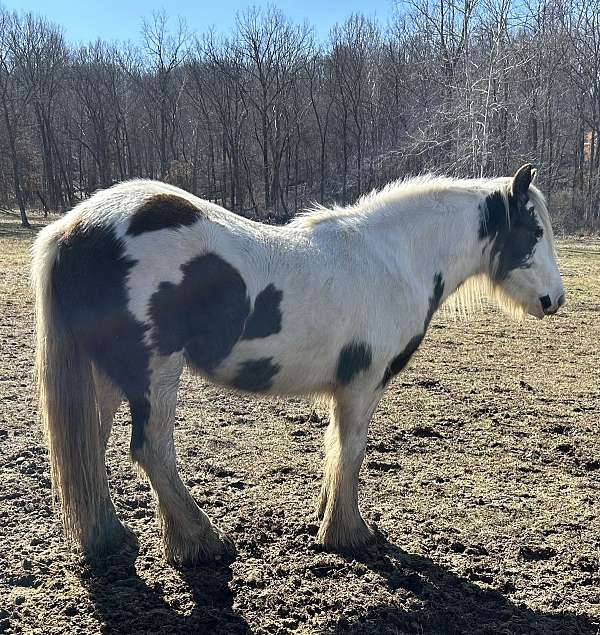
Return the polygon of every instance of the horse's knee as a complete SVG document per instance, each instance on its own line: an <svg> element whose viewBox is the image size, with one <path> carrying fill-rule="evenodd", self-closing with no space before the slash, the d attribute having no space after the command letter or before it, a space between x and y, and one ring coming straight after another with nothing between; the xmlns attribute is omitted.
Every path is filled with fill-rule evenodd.
<svg viewBox="0 0 600 635"><path fill-rule="evenodd" d="M152 465L152 460L145 443L137 444L130 443L130 456L131 460L137 467L142 469L147 474Z"/></svg>
<svg viewBox="0 0 600 635"><path fill-rule="evenodd" d="M178 477L177 472L174 444L154 436L151 429L146 431L143 440L139 443L131 443L130 448L130 457L132 461L148 478L152 487L161 499L173 488Z"/></svg>
<svg viewBox="0 0 600 635"><path fill-rule="evenodd" d="M161 402L154 395L149 398L144 396L130 399L130 405L132 424L130 451L132 459L143 467L151 467L156 461L162 464L169 463L175 465L175 453L173 441L174 417L175 412L174 395L170 399L173 403Z"/></svg>

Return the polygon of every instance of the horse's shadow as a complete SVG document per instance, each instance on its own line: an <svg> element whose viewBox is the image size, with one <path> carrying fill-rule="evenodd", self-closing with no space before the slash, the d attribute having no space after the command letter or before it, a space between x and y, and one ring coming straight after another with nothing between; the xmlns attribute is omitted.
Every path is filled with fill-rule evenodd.
<svg viewBox="0 0 600 635"><path fill-rule="evenodd" d="M390 590L404 597L401 603L376 605L350 617L340 615L336 626L329 628L329 634L348 633L410 635L458 635L464 633L483 635L598 635L598 624L585 617L567 613L546 613L513 603L498 591L482 588L436 564L428 558L408 553L385 541L362 553L345 556L348 561L358 561L382 578ZM182 583L192 592L192 607L174 606L167 601L160 582L150 586L141 579L134 566L136 554L131 551L126 559L121 553L99 565L86 567L82 578L104 633L216 633L231 634L252 632L250 626L233 608L234 597L229 587L233 572L229 566L210 566L178 571Z"/></svg>
<svg viewBox="0 0 600 635"><path fill-rule="evenodd" d="M129 549L99 563L86 565L83 571L82 581L87 590L98 620L103 623L99 630L104 633L213 633L236 634L247 633L250 629L247 622L233 610L233 594L229 588L232 572L230 566L216 565L177 570L182 584L186 586L192 596L192 607L174 605L166 600L163 586L157 581L151 587L139 576L134 565L138 550Z"/></svg>
<svg viewBox="0 0 600 635"><path fill-rule="evenodd" d="M548 613L531 609L523 604L515 604L499 592L492 589L480 587L436 564L429 558L407 553L388 541L383 540L363 553L345 556L349 560L357 560L374 572L383 577L390 591L404 593L413 600L402 607L390 604L380 604L366 610L352 619L342 619L328 633L361 633L406 635L410 634L429 635L458 635L464 633L492 635L501 633L509 635L599 635L599 623L586 617L566 612Z"/></svg>

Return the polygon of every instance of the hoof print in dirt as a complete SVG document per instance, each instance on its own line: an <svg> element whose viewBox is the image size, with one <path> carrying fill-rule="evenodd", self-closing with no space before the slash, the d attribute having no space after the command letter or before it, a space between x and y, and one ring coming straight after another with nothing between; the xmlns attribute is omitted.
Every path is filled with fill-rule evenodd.
<svg viewBox="0 0 600 635"><path fill-rule="evenodd" d="M547 560L553 557L557 554L556 550L548 546L534 546L522 545L519 549L519 555L523 560L530 561L536 561Z"/></svg>
<svg viewBox="0 0 600 635"><path fill-rule="evenodd" d="M419 575L415 573L404 574L400 572L393 572L388 579L388 585L391 590L394 591L402 589L418 596L422 594L424 589L424 585L423 581Z"/></svg>

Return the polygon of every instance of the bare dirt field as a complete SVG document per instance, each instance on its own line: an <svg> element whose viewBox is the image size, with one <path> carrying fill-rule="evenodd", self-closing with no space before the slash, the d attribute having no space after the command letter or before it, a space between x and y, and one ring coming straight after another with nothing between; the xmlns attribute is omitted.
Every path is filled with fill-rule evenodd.
<svg viewBox="0 0 600 635"><path fill-rule="evenodd" d="M0 225L0 633L298 633L598 635L600 627L600 239L559 240L559 257L569 304L554 318L516 323L489 308L461 323L438 313L419 353L395 381L375 414L362 479L362 507L368 521L378 526L388 540L354 557L325 553L315 542L316 526L312 515L319 487L324 419L310 418L311 406L299 400L257 400L223 391L185 374L180 397L176 433L181 473L196 499L235 540L239 554L234 564L178 570L167 565L162 556L153 498L146 481L132 470L128 459L129 427L126 409L120 411L107 456L111 485L118 512L139 537L139 552L125 551L92 570L67 551L51 498L46 449L37 423L32 386L32 305L27 282L28 250L34 236L7 218Z"/></svg>

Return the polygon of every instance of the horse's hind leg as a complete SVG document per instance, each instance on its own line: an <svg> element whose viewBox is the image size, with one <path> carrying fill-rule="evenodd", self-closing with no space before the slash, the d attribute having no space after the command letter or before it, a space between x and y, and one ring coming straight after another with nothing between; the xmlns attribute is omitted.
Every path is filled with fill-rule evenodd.
<svg viewBox="0 0 600 635"><path fill-rule="evenodd" d="M375 534L368 526L361 515L358 503L358 477L365 453L369 421L379 399L369 399L366 405L359 394L350 394L345 391L332 398L330 409L330 422L325 437L325 470L319 504L318 515L322 520L317 539L327 547L334 550L355 549L374 540Z"/></svg>
<svg viewBox="0 0 600 635"><path fill-rule="evenodd" d="M135 542L132 532L119 521L110 494L106 469L102 469L99 484L100 502L96 519L95 518L94 540L97 547L95 551L99 553L114 551L127 537L131 542ZM122 392L98 369L94 368L93 372L96 396L99 411L101 440L102 465L105 465L105 454L108 441L112 429L114 417L123 399Z"/></svg>
<svg viewBox="0 0 600 635"><path fill-rule="evenodd" d="M149 404L149 413L145 418L142 431L132 437L132 457L145 471L158 498L159 516L162 525L165 553L168 561L174 564L192 564L196 562L216 559L233 555L234 549L230 540L213 526L209 518L198 506L181 480L176 467L176 455L173 434L178 383L183 363L183 357L178 354L159 359L153 366ZM135 404L132 404L132 415L136 426Z"/></svg>

